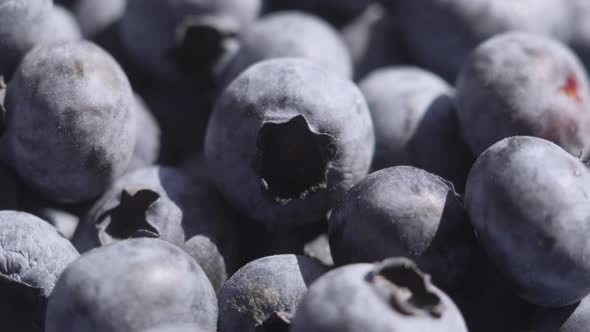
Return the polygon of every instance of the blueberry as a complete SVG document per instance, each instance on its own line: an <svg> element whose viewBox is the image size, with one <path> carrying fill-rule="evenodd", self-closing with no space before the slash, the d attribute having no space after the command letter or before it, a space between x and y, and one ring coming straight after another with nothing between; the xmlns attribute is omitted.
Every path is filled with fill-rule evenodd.
<svg viewBox="0 0 590 332"><path fill-rule="evenodd" d="M275 329L265 328L283 321L281 325L288 324L289 317L294 314L301 299L307 290L308 285L325 272L326 268L318 261L307 257L292 255L277 255L258 259L245 265L232 276L218 293L219 301L219 332L227 332L240 331L244 332L275 331ZM280 317L287 318L286 321Z"/></svg>
<svg viewBox="0 0 590 332"><path fill-rule="evenodd" d="M201 235L195 235L184 243L182 247L203 269L216 292L221 288L226 281L228 277L225 261L215 243L213 243L209 237Z"/></svg>
<svg viewBox="0 0 590 332"><path fill-rule="evenodd" d="M217 322L217 303L214 290L200 266L184 251L166 242L155 239L132 239L97 248L83 255L67 267L60 277L49 300L46 321L46 332L94 331L129 332L140 332L146 329L172 323L196 324L206 331L215 331Z"/></svg>
<svg viewBox="0 0 590 332"><path fill-rule="evenodd" d="M462 315L450 298L431 283L429 277L417 269L411 261L401 258L394 258L375 264L355 264L342 267L329 272L313 283L304 297L295 316L291 330L293 332L312 331L317 332L392 331L435 332L442 331L457 332L467 331Z"/></svg>
<svg viewBox="0 0 590 332"><path fill-rule="evenodd" d="M250 218L264 223L277 225L310 223L322 218L332 205L350 187L363 177L369 169L374 147L374 132L369 112L363 96L354 84L303 59L274 59L264 61L250 67L228 86L219 99L208 126L205 143L205 155L213 174L212 179L229 201Z"/></svg>
<svg viewBox="0 0 590 332"><path fill-rule="evenodd" d="M465 277L477 248L474 235L460 197L445 180L423 170L408 166L398 166L372 173L347 192L345 198L333 209L329 222L330 245L335 262L340 265L349 263L370 262L396 256L406 256L416 260L417 264L428 273L432 274L435 281L446 289L459 286Z"/></svg>
<svg viewBox="0 0 590 332"><path fill-rule="evenodd" d="M136 130L136 143L131 161L130 162L128 171L131 171L150 166L156 163L160 155L160 146L161 130L159 124L145 102L137 93L135 96L135 102L136 106L135 110L138 130Z"/></svg>
<svg viewBox="0 0 590 332"><path fill-rule="evenodd" d="M367 101L374 123L376 138L376 147L373 168L377 170L391 166L404 165L412 165L437 174L451 181L462 191L470 168L474 159L461 136L454 105L454 90L439 77L427 71L415 67L405 66L394 66L376 70L361 81L359 85Z"/></svg>
<svg viewBox="0 0 590 332"><path fill-rule="evenodd" d="M6 102L6 117L7 129L2 141L4 152L23 181L49 199L60 202L74 203L91 200L103 192L110 183L127 169L135 144L136 128L133 96L127 78L117 63L105 52L90 42L70 42L38 47L28 53L19 67L7 91Z"/></svg>
<svg viewBox="0 0 590 332"><path fill-rule="evenodd" d="M319 16L338 26L345 24L354 18L368 6L371 4L372 0L266 0L266 11L295 10L308 12Z"/></svg>
<svg viewBox="0 0 590 332"><path fill-rule="evenodd" d="M309 257L317 259L327 266L333 266L334 264L333 258L331 252L328 235L325 233L321 234L312 240L305 244L304 249L304 254Z"/></svg>
<svg viewBox="0 0 590 332"><path fill-rule="evenodd" d="M590 129L590 113L585 111L590 105L590 98L588 80L584 69L575 55L561 43L545 37L521 32L513 32L500 35L489 40L478 46L463 69L457 82L457 109L464 137L474 154L478 155L496 142L504 138L517 135L524 135L540 137L552 141L576 156L589 149L590 138L584 133Z"/></svg>
<svg viewBox="0 0 590 332"><path fill-rule="evenodd" d="M540 309L536 314L533 321L533 331L538 332L582 332L587 331L588 326L590 326L590 297L587 296L579 302L566 307L551 309Z"/></svg>
<svg viewBox="0 0 590 332"><path fill-rule="evenodd" d="M393 14L385 10L382 5L375 3L368 7L357 17L346 25L341 30L341 34L351 56L354 66L354 77L358 79L362 78L371 71L382 67L405 62L405 51L401 43L401 35L399 25L399 19Z"/></svg>
<svg viewBox="0 0 590 332"><path fill-rule="evenodd" d="M290 57L305 58L333 72L349 79L352 75L352 66L350 56L345 45L336 31L322 20L307 14L294 11L288 11L266 15L243 32L238 41L240 47L223 73L222 78L223 85L227 85L249 66L266 59Z"/></svg>
<svg viewBox="0 0 590 332"><path fill-rule="evenodd" d="M38 44L49 44L61 42L74 41L80 40L82 37L82 33L76 19L69 10L61 6L55 5L48 16L44 19L43 24L42 37Z"/></svg>
<svg viewBox="0 0 590 332"><path fill-rule="evenodd" d="M75 231L80 221L80 216L87 207L84 205L71 205L57 204L46 199L28 190L24 190L22 194L19 206L19 210L32 214L46 221L55 227L61 235L68 239L72 239Z"/></svg>
<svg viewBox="0 0 590 332"><path fill-rule="evenodd" d="M571 15L570 26L572 30L570 38L568 39L568 43L578 55L580 59L584 64L587 70L590 68L590 3L584 0L571 0L565 4L570 7Z"/></svg>
<svg viewBox="0 0 590 332"><path fill-rule="evenodd" d="M549 141L533 137L518 136L504 139L493 145L480 156L470 172L466 188L465 204L481 245L487 254L500 271L506 275L516 292L527 301L533 304L552 307L568 305L580 300L590 292L590 249L587 245L587 235L590 231L588 203L590 203L590 193L588 189L590 174L584 163Z"/></svg>
<svg viewBox="0 0 590 332"><path fill-rule="evenodd" d="M196 235L206 236L217 246L223 257L228 271L233 272L237 267L237 236L234 224L238 218L209 183L201 179L191 179L176 168L155 166L138 170L118 179L86 215L74 237L74 243L81 253L109 242L132 237L156 237L178 245L183 245L185 239L189 239Z"/></svg>
<svg viewBox="0 0 590 332"><path fill-rule="evenodd" d="M5 331L43 331L43 323L48 297L51 293L58 278L67 265L78 257L78 253L68 240L59 235L55 228L35 216L26 213L6 210L0 212L0 291L2 295L0 302L0 323Z"/></svg>
<svg viewBox="0 0 590 332"><path fill-rule="evenodd" d="M125 11L127 0L104 0L100 1L92 0L76 0L74 7L74 12L79 23L84 37L92 40L98 37L119 22Z"/></svg>
<svg viewBox="0 0 590 332"><path fill-rule="evenodd" d="M442 76L449 81L453 81L472 50L481 42L500 33L517 30L549 35L562 39L567 37L569 33L569 13L563 1L555 0L531 0L521 1L483 0L417 0L415 1L397 1L394 9L399 15L404 40L413 58L418 64L427 68Z"/></svg>
<svg viewBox="0 0 590 332"><path fill-rule="evenodd" d="M180 77L187 69L197 74L209 71L220 63L231 48L231 41L239 31L254 21L259 14L260 6L260 0L211 0L201 1L183 0L179 1L145 0L128 0L127 6L121 22L120 33L124 44L132 57L141 64L145 71L159 78L168 80Z"/></svg>
<svg viewBox="0 0 590 332"><path fill-rule="evenodd" d="M52 6L52 0L39 0L35 1L25 0L0 0L0 37L0 72L9 76L18 64L23 56L33 47L37 45L39 36L43 33L42 21L51 14Z"/></svg>

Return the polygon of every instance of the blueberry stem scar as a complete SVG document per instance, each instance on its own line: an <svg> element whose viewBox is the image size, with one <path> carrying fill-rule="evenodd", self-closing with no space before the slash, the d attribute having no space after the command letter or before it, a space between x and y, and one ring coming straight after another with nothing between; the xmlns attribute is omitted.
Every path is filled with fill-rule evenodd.
<svg viewBox="0 0 590 332"><path fill-rule="evenodd" d="M104 213L98 220L98 225L102 228L100 234L101 242L106 243L112 242L112 240L119 240L137 237L142 237L159 238L159 231L148 219L146 213L160 198L159 193L146 189L142 189L132 195L126 190L122 190L119 205Z"/></svg>
<svg viewBox="0 0 590 332"><path fill-rule="evenodd" d="M279 204L285 204L294 199L303 199L309 194L327 188L327 175L329 164L336 155L336 145L334 139L331 135L313 132L303 115L297 115L286 122L280 123L268 122L262 125L259 131L256 145L257 153L254 164L254 171L260 178L263 191L273 201Z"/></svg>
<svg viewBox="0 0 590 332"><path fill-rule="evenodd" d="M443 304L439 296L429 290L430 281L428 276L419 271L414 264L409 261L392 259L387 260L373 271L367 277L367 281L372 284L381 294L386 294L390 303L395 310L404 315L410 316L425 315L435 318L439 318L443 315L444 308Z"/></svg>

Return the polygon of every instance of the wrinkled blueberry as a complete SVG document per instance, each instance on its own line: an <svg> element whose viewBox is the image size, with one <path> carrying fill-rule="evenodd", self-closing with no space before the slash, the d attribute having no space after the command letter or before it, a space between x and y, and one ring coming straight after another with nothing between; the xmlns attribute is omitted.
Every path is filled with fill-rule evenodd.
<svg viewBox="0 0 590 332"><path fill-rule="evenodd" d="M250 218L269 224L310 223L322 218L334 202L367 173L373 155L374 137L372 122L364 98L354 84L306 60L292 58L267 60L250 67L228 86L219 99L208 126L205 142L205 156L212 172L212 179L229 201Z"/></svg>
<svg viewBox="0 0 590 332"><path fill-rule="evenodd" d="M23 181L49 199L54 201L73 203L91 200L103 192L110 183L127 169L134 148L136 127L132 93L127 78L113 58L94 44L87 42L71 42L39 47L28 53L19 67L7 91L6 103L7 119L7 129L2 141L4 152Z"/></svg>
<svg viewBox="0 0 590 332"><path fill-rule="evenodd" d="M191 257L182 250L164 241L143 238L127 240L98 248L83 255L67 267L61 275L49 300L46 321L46 332L74 332L85 331L138 332L165 324L178 323L197 324L207 331L214 332L217 324L217 302L214 290L202 269Z"/></svg>
<svg viewBox="0 0 590 332"><path fill-rule="evenodd" d="M404 42L407 46L412 57L416 63L429 69L440 75L449 81L453 81L471 52L478 44L495 35L509 31L519 30L548 35L562 39L567 37L569 33L569 11L564 1L556 0L527 0L515 1L493 0L413 0L411 1L396 1L394 9L400 19ZM508 51L506 57L513 56Z"/></svg>
<svg viewBox="0 0 590 332"><path fill-rule="evenodd" d="M291 57L296 58L304 58L314 62L322 67L347 78L352 76L352 66L350 56L345 45L336 31L322 20L307 14L294 11L286 11L267 15L252 25L241 34L238 41L240 47L224 71L221 79L224 85L228 84L247 68L253 64L267 59Z"/></svg>
<svg viewBox="0 0 590 332"><path fill-rule="evenodd" d="M55 228L35 216L26 213L6 210L0 212L0 294L0 323L5 331L43 331L43 324L47 301L59 276L69 263L73 261L78 257L78 253L68 240L59 235Z"/></svg>
<svg viewBox="0 0 590 332"><path fill-rule="evenodd" d="M300 301L310 284L327 270L319 261L304 256L288 255L276 255L258 259L245 265L232 276L218 293L219 299L219 332L267 332L276 331L269 326L277 324L283 325L290 323L280 317L289 319L295 312Z"/></svg>
<svg viewBox="0 0 590 332"><path fill-rule="evenodd" d="M183 0L179 1L145 0L129 0L120 26L121 38L128 51L148 73L163 79L174 79L189 71L196 75L206 74L214 68L218 67L232 47L232 40L238 32L256 19L260 9L260 0L211 0L201 1Z"/></svg>
<svg viewBox="0 0 590 332"><path fill-rule="evenodd" d="M333 210L329 221L330 247L336 264L371 262L397 256L406 256L412 258L425 271L433 275L434 281L445 289L453 288L461 284L473 260L473 254L477 248L474 235L460 197L445 180L423 170L408 166L398 166L372 173L347 192L346 196Z"/></svg>
<svg viewBox="0 0 590 332"><path fill-rule="evenodd" d="M304 297L296 314L290 332L352 332L363 331L370 332L393 331L432 332L467 332L465 324L460 312L450 298L430 282L429 276L422 273L410 260L402 258L393 258L377 264L358 264L348 265L329 272L313 283Z"/></svg>
<svg viewBox="0 0 590 332"><path fill-rule="evenodd" d="M481 245L492 261L509 280L517 293L530 303L551 307L568 305L580 300L590 292L590 248L587 244L587 235L590 230L590 211L587 207L590 202L590 173L584 163L549 141L533 137L518 136L502 140L491 147L480 156L470 172L466 189L465 204Z"/></svg>
<svg viewBox="0 0 590 332"><path fill-rule="evenodd" d="M587 152L590 147L590 136L585 134L590 128L590 113L586 111L590 106L590 98L588 80L584 69L575 55L562 44L546 37L520 32L513 32L500 35L485 42L476 49L463 69L457 82L457 94L456 99L459 118L465 140L474 154L478 155L496 142L504 138L517 135L524 135L540 137L552 141L577 157L582 151Z"/></svg>
<svg viewBox="0 0 590 332"><path fill-rule="evenodd" d="M359 85L368 103L375 129L376 145L373 169L377 170L391 166L404 165L412 165L434 173L454 183L459 191L463 190L468 173L474 158L462 139L454 105L454 90L445 82L437 76L420 68L405 66L381 68L373 72L360 82Z"/></svg>

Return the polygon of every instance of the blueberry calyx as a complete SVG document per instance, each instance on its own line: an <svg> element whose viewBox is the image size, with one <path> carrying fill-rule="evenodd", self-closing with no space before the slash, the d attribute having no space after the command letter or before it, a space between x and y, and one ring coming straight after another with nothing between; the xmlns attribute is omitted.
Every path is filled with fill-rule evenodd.
<svg viewBox="0 0 590 332"><path fill-rule="evenodd" d="M440 318L445 310L444 306L439 296L431 291L432 285L430 281L430 277L419 270L413 262L404 258L392 258L385 261L377 266L375 270L371 271L367 277L367 281L372 284L378 294L388 300L394 309L403 315L412 316L427 315L434 318Z"/></svg>
<svg viewBox="0 0 590 332"><path fill-rule="evenodd" d="M280 204L286 204L295 199L303 199L309 194L327 188L327 175L330 163L336 154L336 148L335 139L331 135L313 132L303 115L298 115L285 122L281 123L269 122L264 123L259 131L256 144L257 152L254 164L254 171L260 177L263 191L274 202Z"/></svg>
<svg viewBox="0 0 590 332"><path fill-rule="evenodd" d="M168 51L168 56L178 67L181 71L190 73L198 77L205 77L210 78L216 71L220 70L219 65L222 61L225 54L229 53L237 42L238 28L237 23L232 19L221 17L213 17L206 16L202 17L190 17L183 21L177 29L176 36L176 46Z"/></svg>
<svg viewBox="0 0 590 332"><path fill-rule="evenodd" d="M294 315L284 312L275 312L271 313L268 317L255 328L255 332L288 332Z"/></svg>
<svg viewBox="0 0 590 332"><path fill-rule="evenodd" d="M121 191L120 201L118 205L104 213L98 220L97 224L100 229L99 236L101 244L106 244L118 240L141 237L159 238L160 234L159 230L148 220L147 213L160 199L161 196L156 192L148 189L142 189L132 194L127 190Z"/></svg>

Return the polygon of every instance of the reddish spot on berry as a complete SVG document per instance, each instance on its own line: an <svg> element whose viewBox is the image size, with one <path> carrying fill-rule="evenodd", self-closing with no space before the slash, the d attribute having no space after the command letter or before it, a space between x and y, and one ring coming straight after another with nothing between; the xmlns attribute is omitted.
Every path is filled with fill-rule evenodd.
<svg viewBox="0 0 590 332"><path fill-rule="evenodd" d="M579 89L579 84L578 80L575 75L574 75L570 73L567 77L566 80L565 84L561 87L560 91L564 93L578 102L581 102L582 100Z"/></svg>

